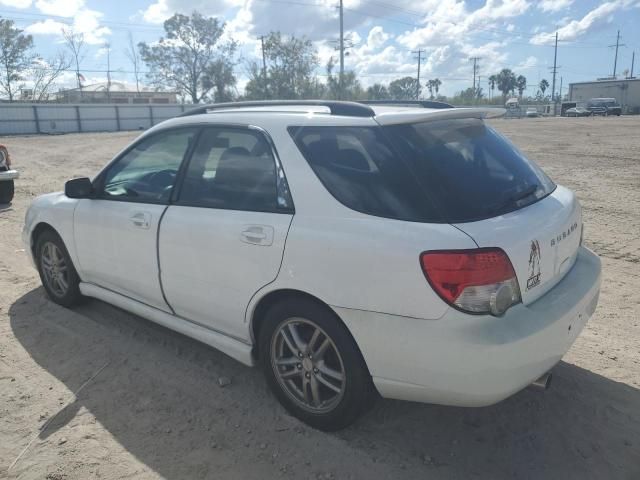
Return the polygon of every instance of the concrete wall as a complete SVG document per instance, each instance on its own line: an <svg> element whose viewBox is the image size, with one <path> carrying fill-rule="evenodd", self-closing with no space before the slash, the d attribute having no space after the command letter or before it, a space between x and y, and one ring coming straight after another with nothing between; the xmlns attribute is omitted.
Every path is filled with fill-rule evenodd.
<svg viewBox="0 0 640 480"><path fill-rule="evenodd" d="M569 95L570 101L575 101L580 105L584 104L592 98L615 98L619 104L623 107L623 112L628 113L640 113L640 79L632 80L618 80L577 83L570 84L569 91Z"/></svg>
<svg viewBox="0 0 640 480"><path fill-rule="evenodd" d="M134 130L143 130L181 113L191 107L178 104L168 105L132 105L82 104L78 105L5 103L0 105L0 135L85 132Z"/></svg>

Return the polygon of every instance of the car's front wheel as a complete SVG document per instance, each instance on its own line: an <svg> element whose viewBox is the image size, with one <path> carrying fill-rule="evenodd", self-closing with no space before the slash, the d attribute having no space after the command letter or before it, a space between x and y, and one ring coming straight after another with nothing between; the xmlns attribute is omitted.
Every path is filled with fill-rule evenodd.
<svg viewBox="0 0 640 480"><path fill-rule="evenodd" d="M277 398L291 414L313 427L327 431L338 430L351 424L371 402L374 391L369 373L361 354L353 339L346 328L329 308L307 299L297 298L274 305L267 313L260 331L259 344L261 361L267 381Z"/></svg>
<svg viewBox="0 0 640 480"><path fill-rule="evenodd" d="M61 238L55 232L48 230L40 234L37 239L35 250L37 265L43 286L52 301L66 307L70 307L78 303L82 297L79 288L80 279L74 267L68 252Z"/></svg>
<svg viewBox="0 0 640 480"><path fill-rule="evenodd" d="M6 181L0 181L0 204L6 204L10 203L13 199L14 195L14 180L8 180Z"/></svg>

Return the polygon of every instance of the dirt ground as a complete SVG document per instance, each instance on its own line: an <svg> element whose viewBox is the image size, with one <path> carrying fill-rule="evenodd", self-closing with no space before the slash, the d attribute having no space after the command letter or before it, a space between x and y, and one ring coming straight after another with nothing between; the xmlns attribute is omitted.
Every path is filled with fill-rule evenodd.
<svg viewBox="0 0 640 480"><path fill-rule="evenodd" d="M514 479L640 479L640 117L606 118L497 120L492 123L541 165L555 181L574 189L584 205L586 243L602 257L604 270L600 306L575 345L556 368L552 388L545 393L528 389L497 405L479 409L465 409L382 400L352 428L333 434L318 433L288 416L269 393L259 370L247 368L207 346L95 300L70 311L48 301L19 239L26 208L35 195L61 189L66 178L91 175L138 134L130 133L0 138L8 146L23 177L17 182L15 203L0 208L0 478L43 479L133 478L298 479ZM217 380L224 375L232 384L220 388ZM53 422L47 421L62 408Z"/></svg>

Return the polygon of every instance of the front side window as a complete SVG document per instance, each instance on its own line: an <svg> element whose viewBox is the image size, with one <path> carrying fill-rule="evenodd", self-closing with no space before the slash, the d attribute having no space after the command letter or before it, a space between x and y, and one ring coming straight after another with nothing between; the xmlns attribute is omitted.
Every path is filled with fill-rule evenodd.
<svg viewBox="0 0 640 480"><path fill-rule="evenodd" d="M283 172L278 167L269 144L261 133L250 129L238 128L213 127L203 130L189 162L177 203L181 205L237 210L276 212L287 210L292 206Z"/></svg>
<svg viewBox="0 0 640 480"><path fill-rule="evenodd" d="M154 203L163 203L168 201L175 182L178 170L189 147L195 138L197 130L191 128L159 133L142 140L110 166L105 175L102 198Z"/></svg>

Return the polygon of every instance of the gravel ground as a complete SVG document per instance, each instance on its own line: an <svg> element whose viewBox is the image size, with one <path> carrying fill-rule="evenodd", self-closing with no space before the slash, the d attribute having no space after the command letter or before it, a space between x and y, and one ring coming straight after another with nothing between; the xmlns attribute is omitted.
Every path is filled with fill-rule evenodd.
<svg viewBox="0 0 640 480"><path fill-rule="evenodd" d="M250 369L197 342L95 300L71 311L49 302L22 249L20 233L26 208L35 195L61 189L66 178L93 174L138 134L130 133L0 138L9 148L22 175L17 185L14 204L0 208L0 478L43 479L134 478L301 479L386 479L409 478L456 479L548 478L639 479L640 473L640 117L498 120L491 122L559 182L575 190L584 205L586 243L602 257L604 270L600 306L577 342L556 369L552 388L544 393L528 389L493 407L465 409L382 400L353 427L333 435L315 431L287 416L268 391L258 369ZM221 388L219 378L226 377L232 382Z"/></svg>

